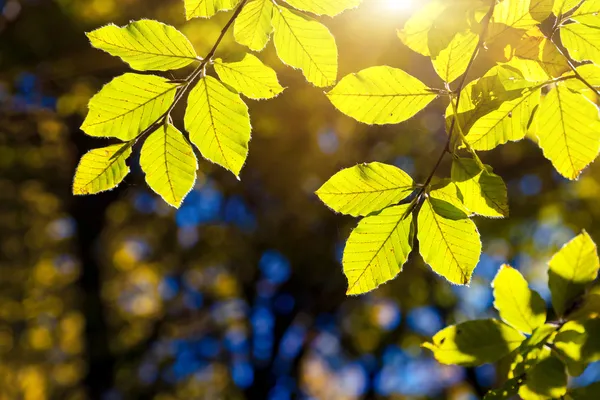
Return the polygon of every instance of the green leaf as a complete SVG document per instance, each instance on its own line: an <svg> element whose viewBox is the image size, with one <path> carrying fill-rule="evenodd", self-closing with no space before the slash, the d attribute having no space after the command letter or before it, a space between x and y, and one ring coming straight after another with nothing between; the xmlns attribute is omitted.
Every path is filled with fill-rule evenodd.
<svg viewBox="0 0 600 400"><path fill-rule="evenodd" d="M559 357L565 362L570 375L575 376L580 375L589 363L600 360L600 319L584 319L586 320L569 321L564 324L556 336L554 342L554 346Z"/></svg>
<svg viewBox="0 0 600 400"><path fill-rule="evenodd" d="M338 58L337 47L333 36L326 27L317 21L301 13L277 6L273 14L274 42L277 53L282 62L295 68L301 69L306 79L317 87L325 87L333 85L337 78Z"/></svg>
<svg viewBox="0 0 600 400"><path fill-rule="evenodd" d="M436 55L432 57L433 66L437 73L445 82L450 83L464 74L468 66L470 60L477 47L479 40L479 35L468 30L456 34L448 45L444 48Z"/></svg>
<svg viewBox="0 0 600 400"><path fill-rule="evenodd" d="M587 232L583 232L563 246L552 258L549 263L549 278L548 282L550 291L552 296L552 303L557 315L562 316L569 310L576 300L580 298L584 293L587 285L596 279L600 265L596 246L594 242Z"/></svg>
<svg viewBox="0 0 600 400"><path fill-rule="evenodd" d="M537 28L529 31L521 37L520 41L511 54L512 58L509 62L509 66L517 68L522 73L524 78L532 82L543 82L560 76L569 69L567 61L563 55L558 51L555 45L544 37L542 32Z"/></svg>
<svg viewBox="0 0 600 400"><path fill-rule="evenodd" d="M571 14L571 18L581 23L592 26L600 27L600 0L585 0L578 9Z"/></svg>
<svg viewBox="0 0 600 400"><path fill-rule="evenodd" d="M251 54L245 54L242 60L235 62L224 62L218 57L214 62L215 70L223 82L231 86L243 95L252 99L269 99L275 97L285 89L280 85L275 71L261 62L258 58Z"/></svg>
<svg viewBox="0 0 600 400"><path fill-rule="evenodd" d="M596 382L587 386L573 389L569 390L568 395L571 400L597 400L600 392L600 382Z"/></svg>
<svg viewBox="0 0 600 400"><path fill-rule="evenodd" d="M342 261L345 274L348 280L347 295L355 295L365 293L392 279L400 272L403 265L406 261L412 248L412 214L406 215L409 205L400 205L384 209L380 214L365 217L352 232L346 244Z"/></svg>
<svg viewBox="0 0 600 400"><path fill-rule="evenodd" d="M113 137L126 141L131 140L158 120L169 108L173 102L178 85L171 83L166 79L158 76L127 73L114 79L103 87L100 92L93 96L88 105L89 111L81 127L84 132L92 136Z"/></svg>
<svg viewBox="0 0 600 400"><path fill-rule="evenodd" d="M521 378L511 378L505 382L500 388L489 390L483 398L483 400L502 400L509 399L517 395L519 388L523 381Z"/></svg>
<svg viewBox="0 0 600 400"><path fill-rule="evenodd" d="M505 264L500 269L493 281L492 286L494 290L494 306L498 311L503 321L522 332L530 335L535 329L544 324L546 317L546 306L544 301L538 293L530 289L527 282L523 277L520 272Z"/></svg>
<svg viewBox="0 0 600 400"><path fill-rule="evenodd" d="M583 0L555 0L554 3L552 10L553 12L556 16L560 16L566 13L576 7Z"/></svg>
<svg viewBox="0 0 600 400"><path fill-rule="evenodd" d="M120 27L110 24L86 34L93 46L110 54L119 57L134 69L143 71L148 70L164 71L182 68L199 59L191 43L183 34L173 27L154 20L142 20L132 22L126 26Z"/></svg>
<svg viewBox="0 0 600 400"><path fill-rule="evenodd" d="M433 0L417 10L412 15L405 24L403 29L398 32L398 36L405 45L414 51L425 56L431 56L428 40L430 31L434 29L437 18L443 15L448 3L437 0Z"/></svg>
<svg viewBox="0 0 600 400"><path fill-rule="evenodd" d="M447 327L436 334L432 339L432 343L424 343L423 347L430 349L438 362L445 364L455 364L467 366L479 365L497 361L518 347L526 337L508 325L493 319L483 319L481 320L469 321Z"/></svg>
<svg viewBox="0 0 600 400"><path fill-rule="evenodd" d="M560 174L569 179L577 179L582 170L586 168L597 156L600 150L600 120L597 106L581 94L574 93L565 86L559 84L548 93L542 102L536 115L537 125L537 135L539 139L539 145L542 149L545 157L549 159Z"/></svg>
<svg viewBox="0 0 600 400"><path fill-rule="evenodd" d="M147 138L141 150L140 163L142 169L146 175L146 183L168 203L174 207L179 208L183 200L193 187L196 180L197 160L192 147L179 130L171 124L167 124L158 129Z"/></svg>
<svg viewBox="0 0 600 400"><path fill-rule="evenodd" d="M363 216L381 210L390 205L397 204L413 192L414 188L414 183L411 177L402 170L395 166L374 162L367 164L361 164L343 170L337 173L318 189L316 193L321 200L329 207L338 212L355 216Z"/></svg>
<svg viewBox="0 0 600 400"><path fill-rule="evenodd" d="M254 51L261 51L265 47L269 40L270 35L273 30L271 22L274 8L272 0L251 0L245 5L234 23L234 27L233 31L235 40L239 43L246 46Z"/></svg>
<svg viewBox="0 0 600 400"><path fill-rule="evenodd" d="M475 225L462 210L445 201L428 197L423 204L418 216L418 236L420 253L427 264L436 272L454 284L463 285L468 285L481 253L481 243L479 234Z"/></svg>
<svg viewBox="0 0 600 400"><path fill-rule="evenodd" d="M457 185L449 179L443 179L433 185L431 191L429 192L429 196L434 199L440 200L448 203L455 207L465 214L469 214L469 210L465 206L463 200L463 196Z"/></svg>
<svg viewBox="0 0 600 400"><path fill-rule="evenodd" d="M489 29L487 42L489 42L499 37L509 29L529 30L539 24L551 15L554 0L503 0L496 4L491 21L492 23Z"/></svg>
<svg viewBox="0 0 600 400"><path fill-rule="evenodd" d="M409 119L435 99L437 95L416 78L399 69L386 66L377 66L368 68L357 73L345 76L327 95L334 106L343 113L361 122L369 124L395 124Z"/></svg>
<svg viewBox="0 0 600 400"><path fill-rule="evenodd" d="M487 166L487 170L483 171L473 159L459 158L455 158L452 165L451 176L453 181L459 189L463 197L464 204L468 210L475 214L495 218L500 218L508 216L509 212L507 198L507 190L502 178L492 172L491 167Z"/></svg>
<svg viewBox="0 0 600 400"><path fill-rule="evenodd" d="M233 9L239 4L241 0L184 0L186 19L189 20L196 17L209 18L216 14L219 11L225 11Z"/></svg>
<svg viewBox="0 0 600 400"><path fill-rule="evenodd" d="M600 64L600 26L596 27L589 26L582 24L575 23L563 26L560 30L560 34L563 45L565 46L572 58L578 61L583 61L590 60L596 64Z"/></svg>
<svg viewBox="0 0 600 400"><path fill-rule="evenodd" d="M521 96L515 99L502 102L498 108L484 115L473 123L466 136L466 140L474 150L491 150L499 145L504 144L510 141L519 141L525 137L532 115L539 104L541 95L541 90L538 86L524 91Z"/></svg>
<svg viewBox="0 0 600 400"><path fill-rule="evenodd" d="M560 360L555 357L550 355L550 349L543 349L540 355L541 360L530 369L527 373L524 383L520 388L518 394L524 400L558 399L566 393L567 389L567 375L565 370L565 366Z"/></svg>
<svg viewBox="0 0 600 400"><path fill-rule="evenodd" d="M363 0L284 0L286 3L299 10L310 12L317 15L322 15L335 16L348 9L356 8Z"/></svg>
<svg viewBox="0 0 600 400"><path fill-rule="evenodd" d="M117 144L102 148L94 149L88 152L82 157L76 170L72 189L74 195L80 195L95 194L112 189L118 185L129 172L129 168L126 164L126 160L131 153L131 147L127 144Z"/></svg>
<svg viewBox="0 0 600 400"><path fill-rule="evenodd" d="M593 64L584 64L576 67L577 72L584 80L595 88L600 90L600 67ZM570 89L574 91L582 93L585 92L590 91L590 88L579 79L572 79L564 81L564 85ZM576 76L572 73L568 73L567 76Z"/></svg>
<svg viewBox="0 0 600 400"><path fill-rule="evenodd" d="M201 79L190 93L184 120L186 128L189 133L191 141L197 146L204 158L222 166L238 176L247 156L251 130L248 108L239 96L213 77L207 76Z"/></svg>

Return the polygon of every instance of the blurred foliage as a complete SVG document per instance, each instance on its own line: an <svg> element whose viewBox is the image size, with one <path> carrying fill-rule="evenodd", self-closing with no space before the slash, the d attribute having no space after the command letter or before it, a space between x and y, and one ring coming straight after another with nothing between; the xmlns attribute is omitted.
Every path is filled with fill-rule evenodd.
<svg viewBox="0 0 600 400"><path fill-rule="evenodd" d="M254 132L241 182L209 163L201 162L197 183L179 210L174 210L146 188L142 171L135 166L119 189L89 198L71 197L70 188L77 158L100 143L78 130L86 113L88 100L106 81L127 71L123 63L91 48L83 33L111 21L121 25L143 16L174 25L188 36L200 55L207 53L230 15L221 12L212 19L185 23L180 0L1 0L0 5L0 339L0 399L189 399L386 398L477 399L504 379L503 366L460 367L440 365L419 345L445 326L472 319L496 318L490 284L501 264L509 263L520 270L530 284L550 306L546 264L554 252L583 228L594 238L600 237L599 220L600 170L594 164L574 183L560 177L533 142L511 143L481 155L507 183L511 216L503 220L475 219L484 239L482 256L469 288L451 286L431 273L417 257L410 257L400 278L365 296L348 298L340 264L343 245L355 223L352 218L335 216L320 203L313 192L336 171L363 161L384 161L408 171L416 181L424 181L444 141L444 105L435 100L428 110L400 126L366 127L337 112L320 90L305 83L301 73L281 66L270 44L261 58L276 70L286 91L272 102L249 102ZM385 0L366 0L360 8L326 21L338 44L340 75L381 64L399 67L433 85L437 78L429 61L404 47L395 34L411 13L401 7L390 8ZM579 377L569 379L569 387L581 387L600 379L600 365L592 362ZM220 49L235 56L243 51L228 34ZM451 173L449 159L439 169ZM473 73L484 73L484 65Z"/></svg>

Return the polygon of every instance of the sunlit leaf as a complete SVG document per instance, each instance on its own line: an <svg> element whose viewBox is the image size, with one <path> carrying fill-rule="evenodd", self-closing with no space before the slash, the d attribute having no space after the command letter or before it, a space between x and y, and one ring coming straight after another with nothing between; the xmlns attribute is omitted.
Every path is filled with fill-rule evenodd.
<svg viewBox="0 0 600 400"><path fill-rule="evenodd" d="M575 23L563 26L560 30L561 39L563 44L567 49L571 57L578 61L583 61L590 60L596 64L600 64L600 26L594 27Z"/></svg>
<svg viewBox="0 0 600 400"><path fill-rule="evenodd" d="M348 280L347 295L354 295L367 292L392 279L401 271L402 266L406 261L412 248L412 215L407 213L409 205L400 205L384 209L381 213L363 218L358 225L352 232L347 242L344 250L343 261L344 272Z"/></svg>
<svg viewBox="0 0 600 400"><path fill-rule="evenodd" d="M548 282L552 297L552 303L557 315L562 316L585 291L586 286L593 281L597 276L600 265L596 246L594 242L587 232L583 232L563 246L552 258L549 263L549 278Z"/></svg>
<svg viewBox="0 0 600 400"><path fill-rule="evenodd" d="M283 0L287 3L298 10L307 11L317 15L323 15L334 16L348 9L356 8L363 0Z"/></svg>
<svg viewBox="0 0 600 400"><path fill-rule="evenodd" d="M492 22L488 34L488 41L494 40L511 28L515 29L528 30L539 24L551 14L554 0L503 0L496 4L492 18Z"/></svg>
<svg viewBox="0 0 600 400"><path fill-rule="evenodd" d="M285 89L280 85L275 71L261 62L258 58L251 54L245 54L242 60L235 62L225 62L218 57L214 62L215 70L223 82L231 86L239 92L247 97L254 99L267 99L275 97Z"/></svg>
<svg viewBox="0 0 600 400"><path fill-rule="evenodd" d="M273 13L274 43L279 58L286 64L301 70L308 81L319 87L325 87L333 85L337 78L337 47L334 38L327 28L317 21L301 13L277 5Z"/></svg>
<svg viewBox="0 0 600 400"><path fill-rule="evenodd" d="M480 320L470 321L447 327L436 334L432 339L432 343L424 343L423 347L430 349L439 362L445 364L455 364L469 366L482 364L497 361L518 347L525 338L520 332L501 322L491 319L484 319Z"/></svg>
<svg viewBox="0 0 600 400"><path fill-rule="evenodd" d="M580 375L589 363L600 360L600 319L584 319L586 320L570 321L566 322L555 337L554 344L557 353L567 366L570 375L575 376Z"/></svg>
<svg viewBox="0 0 600 400"><path fill-rule="evenodd" d="M596 65L592 64L584 64L576 67L577 72L584 80L595 88L600 90L600 67ZM564 81L564 85L575 91L583 93L591 90L585 83L578 79L572 79ZM571 76L575 75L570 72L565 75Z"/></svg>
<svg viewBox="0 0 600 400"><path fill-rule="evenodd" d="M82 157L76 170L73 185L73 194L78 195L94 194L115 188L124 178L129 172L129 168L126 164L126 160L131 153L130 147L126 144L117 144L106 147L94 149L88 152Z"/></svg>
<svg viewBox="0 0 600 400"><path fill-rule="evenodd" d="M247 107L238 94L233 92L216 79L209 76L202 78L190 93L184 121L191 140L198 148L205 158L224 167L238 176L247 156L251 130L250 120Z"/></svg>
<svg viewBox="0 0 600 400"><path fill-rule="evenodd" d="M190 19L196 17L209 18L216 14L219 11L225 11L230 10L240 3L241 0L184 0L186 19Z"/></svg>
<svg viewBox="0 0 600 400"><path fill-rule="evenodd" d="M514 99L503 101L498 108L484 115L475 121L468 131L466 139L473 149L478 150L490 150L509 141L517 141L523 139L526 135L531 118L534 111L540 102L541 92L541 88L535 87L522 92L521 96Z"/></svg>
<svg viewBox="0 0 600 400"><path fill-rule="evenodd" d="M554 4L552 10L555 15L558 16L562 15L566 13L576 7L583 0L554 0Z"/></svg>
<svg viewBox="0 0 600 400"><path fill-rule="evenodd" d="M510 54L510 60L509 65L518 69L523 75L524 79L534 82L541 82L561 76L565 72L569 70L568 64L564 56L559 52L554 44L543 36L540 30L536 28L527 32L520 40L518 44Z"/></svg>
<svg viewBox="0 0 600 400"><path fill-rule="evenodd" d="M260 51L265 47L269 40L270 35L273 29L271 22L274 8L272 0L250 0L244 7L235 21L233 30L235 40L239 43L244 45L254 51Z"/></svg>
<svg viewBox="0 0 600 400"><path fill-rule="evenodd" d="M182 201L192 188L196 180L197 160L191 145L173 125L168 124L159 128L147 138L141 150L140 165L145 174L147 184L169 204L177 208L181 205Z"/></svg>
<svg viewBox="0 0 600 400"><path fill-rule="evenodd" d="M432 186L429 196L434 199L438 199L450 204L458 209L465 214L469 214L470 212L466 207L463 201L463 196L461 192L455 182L450 179L443 179L438 182Z"/></svg>
<svg viewBox="0 0 600 400"><path fill-rule="evenodd" d="M546 306L544 301L538 293L530 289L527 282L523 277L519 271L507 265L503 265L492 282L492 286L494 290L494 306L498 311L503 321L522 332L530 335L536 328L544 324L546 317Z"/></svg>
<svg viewBox="0 0 600 400"><path fill-rule="evenodd" d="M424 108L438 96L416 78L399 69L386 66L377 66L368 68L357 73L345 76L327 95L334 106L343 113L361 122L369 124L393 124L407 120Z"/></svg>
<svg viewBox="0 0 600 400"><path fill-rule="evenodd" d="M478 263L481 252L481 243L479 234L475 225L462 210L445 201L428 197L423 204L418 216L418 230L419 250L425 262L436 272L454 284L463 285L469 285L473 271Z"/></svg>
<svg viewBox="0 0 600 400"><path fill-rule="evenodd" d="M469 211L475 214L495 218L507 217L509 212L508 207L506 186L501 177L493 173L491 167L484 171L479 166L473 159L457 158L453 161L451 173L452 180L458 187L462 195L464 204Z"/></svg>
<svg viewBox="0 0 600 400"><path fill-rule="evenodd" d="M582 2L581 6L574 11L571 15L571 18L581 23L592 26L600 27L600 0L586 0Z"/></svg>
<svg viewBox="0 0 600 400"><path fill-rule="evenodd" d="M567 375L565 369L565 365L557 358L550 355L550 349L546 348L541 351L536 364L528 371L525 379L518 392L519 396L524 400L535 400L558 399L566 393L567 389Z"/></svg>
<svg viewBox="0 0 600 400"><path fill-rule="evenodd" d="M159 119L170 108L175 96L177 86L164 78L152 75L143 75L127 73L114 79L103 87L100 92L93 96L88 105L89 112L81 127L83 131L92 136L109 137L115 137L125 141L132 139Z"/></svg>
<svg viewBox="0 0 600 400"><path fill-rule="evenodd" d="M545 157L549 159L560 174L570 179L577 179L582 170L586 168L597 156L600 150L600 120L597 106L581 94L574 93L565 86L559 84L548 93L542 102L536 115L537 125L537 135L539 139L539 145L542 149Z"/></svg>
<svg viewBox="0 0 600 400"><path fill-rule="evenodd" d="M403 171L395 166L375 162L367 164L361 164L342 170L330 178L316 193L327 206L338 212L355 216L363 216L382 209L390 205L396 204L409 195L414 189L414 183L411 177Z"/></svg>
<svg viewBox="0 0 600 400"><path fill-rule="evenodd" d="M464 74L471 58L478 45L479 35L469 31L464 31L456 34L450 43L436 55L432 57L433 66L437 73L445 82L450 83Z"/></svg>
<svg viewBox="0 0 600 400"><path fill-rule="evenodd" d="M198 57L191 43L183 34L173 27L154 20L142 20L133 22L123 27L118 27L113 23L86 34L93 46L115 56L119 57L129 64L134 70L154 70L163 71L182 68L197 60Z"/></svg>
<svg viewBox="0 0 600 400"><path fill-rule="evenodd" d="M511 398L517 395L519 388L523 381L523 378L511 378L506 381L501 387L488 391L483 398L483 400L503 400Z"/></svg>

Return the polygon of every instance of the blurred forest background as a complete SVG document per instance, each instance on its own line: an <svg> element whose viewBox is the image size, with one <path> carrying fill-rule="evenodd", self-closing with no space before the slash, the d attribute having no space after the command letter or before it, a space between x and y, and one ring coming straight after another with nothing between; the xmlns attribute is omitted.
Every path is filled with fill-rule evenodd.
<svg viewBox="0 0 600 400"><path fill-rule="evenodd" d="M404 124L384 127L365 126L337 112L322 93L277 60L271 43L263 54L263 60L275 69L287 90L275 100L249 103L253 127L250 155L239 182L231 174L205 161L200 162L200 179L180 210L174 210L148 189L137 161L126 181L113 191L89 197L72 197L71 184L76 162L89 148L105 146L108 141L89 138L78 129L87 111L87 101L104 83L128 70L126 64L91 47L84 33L112 21L121 25L133 19L153 18L178 27L192 40L200 55L209 50L229 15L184 23L182 0L0 0L0 399L261 399L476 399L497 382L498 372L491 364L474 369L440 365L419 344L447 324L494 314L490 281L504 261L520 269L533 287L548 299L546 264L551 254L583 228L598 242L600 238L600 165L592 165L576 183L562 179L532 141L508 144L481 155L508 184L511 217L504 220L477 220L485 249L470 288L455 288L429 270L415 253L399 277L366 296L347 297L340 261L343 244L356 220L334 214L318 201L313 192L336 171L360 162L378 161L396 164L422 182L445 141L442 101ZM395 34L411 12L388 0L365 0L363 5L334 19L322 18L336 37L340 55L340 76L383 63L406 70L429 84L440 85L428 60L404 47ZM600 379L600 365L594 363L570 385L584 385ZM217 55L234 55L244 50L232 41L230 32ZM449 163L439 170L449 174Z"/></svg>

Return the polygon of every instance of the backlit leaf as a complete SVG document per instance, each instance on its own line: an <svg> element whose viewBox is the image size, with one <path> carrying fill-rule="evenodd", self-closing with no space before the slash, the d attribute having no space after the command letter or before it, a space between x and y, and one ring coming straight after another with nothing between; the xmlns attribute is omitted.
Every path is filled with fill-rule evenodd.
<svg viewBox="0 0 600 400"><path fill-rule="evenodd" d="M600 149L600 120L597 106L580 94L574 93L566 87L559 84L548 93L542 102L536 115L537 125L537 135L539 139L539 145L542 149L545 157L549 159L560 174L570 179L576 179L579 175L597 156Z"/></svg>
<svg viewBox="0 0 600 400"><path fill-rule="evenodd" d="M347 295L353 295L365 293L394 278L401 270L402 266L406 261L412 248L412 214L406 215L409 205L400 205L384 209L381 213L363 218L358 225L352 232L347 242L344 250L343 261L344 272L348 280Z"/></svg>
<svg viewBox="0 0 600 400"><path fill-rule="evenodd" d="M235 62L225 62L219 58L214 61L215 70L223 82L231 86L239 92L247 97L254 99L267 99L275 97L285 89L279 83L275 71L261 62L258 58L251 54L245 54L242 60Z"/></svg>
<svg viewBox="0 0 600 400"><path fill-rule="evenodd" d="M272 0L250 0L243 8L241 12L234 22L234 37L237 42L246 46L254 51L260 51L265 47L269 40L270 35L273 29L271 22L274 8Z"/></svg>
<svg viewBox="0 0 600 400"><path fill-rule="evenodd" d="M186 19L191 19L196 17L209 18L216 14L219 11L225 11L233 9L239 4L241 0L184 0Z"/></svg>
<svg viewBox="0 0 600 400"><path fill-rule="evenodd" d="M361 0L283 0L298 10L307 11L317 15L323 15L334 16L348 9L355 8L363 1Z"/></svg>
<svg viewBox="0 0 600 400"><path fill-rule="evenodd" d="M582 2L581 6L574 11L571 15L571 18L581 23L592 26L600 27L600 0L586 0Z"/></svg>
<svg viewBox="0 0 600 400"><path fill-rule="evenodd" d="M93 46L115 56L119 57L129 64L135 70L154 70L163 71L182 68L199 59L191 43L183 34L173 27L154 20L142 20L133 22L123 27L118 27L113 23L86 34Z"/></svg>
<svg viewBox="0 0 600 400"><path fill-rule="evenodd" d="M464 31L456 34L448 46L443 49L436 55L432 57L432 62L437 73L445 82L450 83L463 75L473 54L477 47L480 36L470 31Z"/></svg>
<svg viewBox="0 0 600 400"><path fill-rule="evenodd" d="M527 32L520 40L518 44L510 54L510 66L517 68L523 75L525 79L534 82L541 82L561 76L565 72L569 70L568 64L564 56L560 53L552 42L545 38L539 29L535 28Z"/></svg>
<svg viewBox="0 0 600 400"><path fill-rule="evenodd" d="M562 15L576 7L583 0L555 0L554 3L552 10L555 15L557 16Z"/></svg>
<svg viewBox="0 0 600 400"><path fill-rule="evenodd" d="M463 203L470 212L480 215L495 218L508 217L507 188L501 177L493 173L491 167L484 171L479 166L473 159L457 158L453 161L451 173L452 180L458 187L463 197Z"/></svg>
<svg viewBox="0 0 600 400"><path fill-rule="evenodd" d="M318 87L325 87L333 85L337 78L337 61L338 57L335 39L326 27L314 19L293 10L277 6L273 12L274 43L279 58L286 64L301 70L308 81Z"/></svg>
<svg viewBox="0 0 600 400"><path fill-rule="evenodd" d="M480 320L469 321L447 327L436 334L432 339L432 343L424 343L423 347L430 349L438 362L445 364L455 364L467 366L479 365L497 361L518 347L525 338L520 332L501 322L491 319L484 319Z"/></svg>
<svg viewBox="0 0 600 400"><path fill-rule="evenodd" d="M578 61L590 60L597 64L600 64L600 26L596 27L589 26L582 24L575 23L563 26L560 30L560 34L563 45L567 48L571 57Z"/></svg>
<svg viewBox="0 0 600 400"><path fill-rule="evenodd" d="M594 242L587 232L583 232L563 246L552 258L549 263L549 278L548 282L552 297L553 306L556 312L559 316L563 316L568 309L572 306L574 301L584 294L586 286L593 281L597 276L600 265L596 246Z"/></svg>
<svg viewBox="0 0 600 400"><path fill-rule="evenodd" d="M496 4L492 18L487 40L492 41L504 34L509 28L527 30L539 24L551 14L554 0L503 0Z"/></svg>
<svg viewBox="0 0 600 400"><path fill-rule="evenodd" d="M132 139L159 119L168 109L172 104L178 86L161 77L150 75L143 75L127 73L114 79L103 87L97 94L93 96L88 105L89 111L81 127L84 132L91 136L114 137L127 141Z"/></svg>
<svg viewBox="0 0 600 400"><path fill-rule="evenodd" d="M374 162L367 164L361 164L343 170L337 173L318 189L316 193L323 202L335 211L355 216L363 216L382 209L390 205L396 204L411 194L414 189L414 183L411 177L403 171L395 166Z"/></svg>
<svg viewBox="0 0 600 400"><path fill-rule="evenodd" d="M438 96L416 78L399 69L386 66L376 66L345 76L327 95L334 106L343 113L361 122L369 124L394 124L407 120L424 108Z"/></svg>
<svg viewBox="0 0 600 400"><path fill-rule="evenodd" d="M182 201L192 188L196 180L197 160L192 147L179 130L169 123L161 127L151 134L145 141L141 151L140 165L145 174L147 184L169 204L177 208L181 205Z"/></svg>
<svg viewBox="0 0 600 400"><path fill-rule="evenodd" d="M128 144L117 144L106 147L94 149L88 152L82 157L76 170L73 185L73 194L78 195L94 194L115 188L124 178L129 172L129 168L126 164L126 160L132 152ZM120 152L120 155L114 156Z"/></svg>
<svg viewBox="0 0 600 400"><path fill-rule="evenodd" d="M431 54L429 43L429 35L431 30L436 28L436 21L439 17L443 17L448 6L448 2L437 0L433 0L414 12L405 24L403 29L398 32L398 36L405 45L416 52L429 57ZM443 35L435 35L436 37Z"/></svg>
<svg viewBox="0 0 600 400"><path fill-rule="evenodd" d="M589 363L600 360L600 319L584 319L586 320L569 321L564 324L556 336L554 341L554 345L557 353L567 366L570 375L575 376L580 375Z"/></svg>
<svg viewBox="0 0 600 400"><path fill-rule="evenodd" d="M546 348L542 350L537 363L527 373L526 378L520 388L518 394L524 400L535 400L558 399L562 397L567 391L567 375L565 369L565 365L557 358L550 355L550 349Z"/></svg>
<svg viewBox="0 0 600 400"><path fill-rule="evenodd" d="M190 135L190 139L198 148L205 158L224 167L238 176L247 156L251 130L250 120L247 107L238 94L233 92L216 79L209 76L202 78L190 93L184 120L186 128Z"/></svg>
<svg viewBox="0 0 600 400"><path fill-rule="evenodd" d="M498 311L503 321L522 332L530 335L536 328L544 324L546 317L546 305L544 301L538 293L530 289L527 282L519 271L507 265L502 265L492 283L494 298L494 306Z"/></svg>
<svg viewBox="0 0 600 400"><path fill-rule="evenodd" d="M445 201L428 197L422 205L418 218L418 236L420 252L425 262L437 273L452 283L460 285L468 285L481 253L481 243L479 233L475 225L462 210Z"/></svg>

